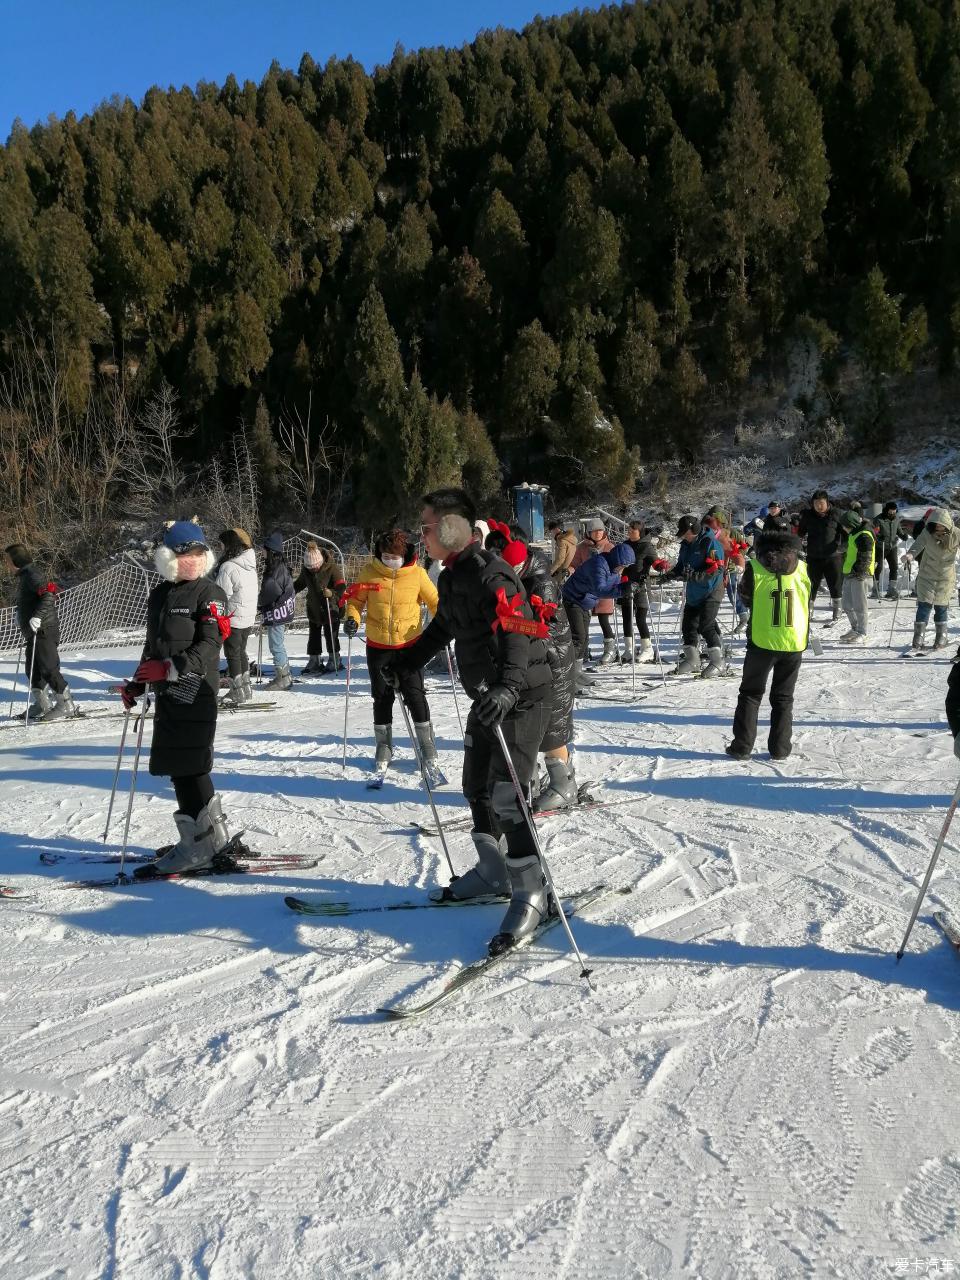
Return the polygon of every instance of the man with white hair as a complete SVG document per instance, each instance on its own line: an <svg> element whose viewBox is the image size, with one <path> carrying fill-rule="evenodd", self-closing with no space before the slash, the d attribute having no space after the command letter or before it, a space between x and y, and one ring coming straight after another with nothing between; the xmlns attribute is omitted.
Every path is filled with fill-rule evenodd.
<svg viewBox="0 0 960 1280"><path fill-rule="evenodd" d="M506 949L534 930L556 907L549 896L537 849L517 796L495 730L500 725L521 787L528 788L536 770L539 750L550 713L551 670L544 642L531 633L534 616L518 577L504 560L475 541L476 511L471 498L461 489L439 489L422 498L421 532L428 554L445 565L438 583L439 601L435 617L420 637L383 667L384 675L420 668L453 640L460 679L473 703L465 728L462 788L474 816L472 836L478 857L477 865L451 882L444 895L460 900L491 894L512 895L508 910L490 948L492 955Z"/></svg>

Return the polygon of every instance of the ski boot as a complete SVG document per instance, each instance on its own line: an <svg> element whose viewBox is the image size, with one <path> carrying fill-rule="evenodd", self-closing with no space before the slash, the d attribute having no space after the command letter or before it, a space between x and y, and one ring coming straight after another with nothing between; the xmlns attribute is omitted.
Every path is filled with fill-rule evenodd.
<svg viewBox="0 0 960 1280"><path fill-rule="evenodd" d="M623 643L623 651L620 660L623 665L631 665L636 661L635 646L635 640L633 636L625 636Z"/></svg>
<svg viewBox="0 0 960 1280"><path fill-rule="evenodd" d="M243 676L230 677L230 690L221 701L221 705L227 708L236 708L240 706L247 700L244 692L243 677Z"/></svg>
<svg viewBox="0 0 960 1280"><path fill-rule="evenodd" d="M918 654L923 652L924 648L924 643L925 623L914 623L912 640L905 652L907 654Z"/></svg>
<svg viewBox="0 0 960 1280"><path fill-rule="evenodd" d="M40 721L47 723L73 718L77 715L77 710L72 698L69 688L65 688L62 693L55 694L56 700L53 706L39 717Z"/></svg>
<svg viewBox="0 0 960 1280"><path fill-rule="evenodd" d="M515 945L534 930L557 910L549 891L539 858L535 853L519 859L507 859L506 864L512 891L511 901L498 932L491 941L488 948L490 955L498 955Z"/></svg>
<svg viewBox="0 0 960 1280"><path fill-rule="evenodd" d="M672 674L681 675L691 675L700 672L699 648L695 645L684 645L682 649L682 656Z"/></svg>
<svg viewBox="0 0 960 1280"><path fill-rule="evenodd" d="M414 730L419 750L426 782L430 789L445 785L447 780L440 767L438 757L432 725L430 721L419 723L414 723Z"/></svg>
<svg viewBox="0 0 960 1280"><path fill-rule="evenodd" d="M636 662L640 664L653 663L656 659L652 642L649 638L647 639L641 639L639 652L636 657Z"/></svg>
<svg viewBox="0 0 960 1280"><path fill-rule="evenodd" d="M877 601L881 601L881 594L879 588L879 584L875 582L869 596L869 600Z"/></svg>
<svg viewBox="0 0 960 1280"><path fill-rule="evenodd" d="M278 667L273 678L265 687L268 690L285 690L290 688L292 684L292 679L289 664Z"/></svg>
<svg viewBox="0 0 960 1280"><path fill-rule="evenodd" d="M703 678L707 679L719 677L723 674L724 653L721 646L715 646L707 649L707 661L700 671Z"/></svg>
<svg viewBox="0 0 960 1280"><path fill-rule="evenodd" d="M30 722L42 720L53 708L55 704L47 687L32 689L32 700L27 711L16 714L13 718Z"/></svg>
<svg viewBox="0 0 960 1280"><path fill-rule="evenodd" d="M253 699L253 695L252 683L249 671L243 673L241 678L244 703Z"/></svg>
<svg viewBox="0 0 960 1280"><path fill-rule="evenodd" d="M577 660L574 667L575 685L577 692L582 692L589 688L597 683L595 679L584 672L581 662Z"/></svg>
<svg viewBox="0 0 960 1280"><path fill-rule="evenodd" d="M840 642L845 644L852 645L865 643L866 635L852 629L851 631L840 637Z"/></svg>
<svg viewBox="0 0 960 1280"><path fill-rule="evenodd" d="M831 598L832 616L831 622L836 623L840 618L842 606L842 599L838 598Z"/></svg>
<svg viewBox="0 0 960 1280"><path fill-rule="evenodd" d="M463 901L482 896L506 896L511 892L510 881L505 860L506 844L504 837L498 838L488 833L473 831L471 835L477 854L477 863L461 876L457 876L442 891L430 895L434 901Z"/></svg>
<svg viewBox="0 0 960 1280"><path fill-rule="evenodd" d="M305 677L308 676L319 675L323 673L324 667L321 659L319 655L308 655L308 660L305 666L301 669L300 675Z"/></svg>
<svg viewBox="0 0 960 1280"><path fill-rule="evenodd" d="M322 674L333 674L342 669L339 653L331 657L328 657L322 668Z"/></svg>
<svg viewBox="0 0 960 1280"><path fill-rule="evenodd" d="M743 761L749 759L751 755L751 749L740 743L733 741L725 748L725 753L734 759Z"/></svg>
<svg viewBox="0 0 960 1280"><path fill-rule="evenodd" d="M937 624L935 631L935 639L933 649L941 649L947 647L948 643L948 628L946 624Z"/></svg>
<svg viewBox="0 0 960 1280"><path fill-rule="evenodd" d="M895 601L900 598L900 592L894 583L891 583L884 595L884 599Z"/></svg>
<svg viewBox="0 0 960 1280"><path fill-rule="evenodd" d="M173 813L179 835L178 843L161 850L156 861L138 867L134 873L135 879L149 879L160 875L181 874L210 869L220 856L224 863L231 861L232 867L224 866L224 870L236 868L235 860L226 856L226 847L231 844L221 806L219 797L215 795L195 819L179 811Z"/></svg>
<svg viewBox="0 0 960 1280"><path fill-rule="evenodd" d="M731 633L733 635L739 635L746 627L749 620L749 614L742 614L744 615L739 615L736 624Z"/></svg>
<svg viewBox="0 0 960 1280"><path fill-rule="evenodd" d="M602 667L611 665L616 662L618 657L616 641L613 639L604 639L603 646L603 651L600 657L597 665Z"/></svg>
<svg viewBox="0 0 960 1280"><path fill-rule="evenodd" d="M573 768L569 762L556 757L547 757L545 761L548 775L548 782L546 788L542 788L533 805L534 811L566 809L576 805L578 797L578 789Z"/></svg>

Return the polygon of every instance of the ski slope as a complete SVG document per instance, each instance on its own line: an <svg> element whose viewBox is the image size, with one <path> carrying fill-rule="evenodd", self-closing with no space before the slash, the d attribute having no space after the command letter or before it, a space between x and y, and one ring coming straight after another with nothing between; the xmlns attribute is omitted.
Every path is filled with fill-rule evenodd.
<svg viewBox="0 0 960 1280"><path fill-rule="evenodd" d="M111 867L41 866L39 853L88 854L99 850L122 723L118 717L0 732L0 880L34 896L0 902L0 1274L5 1280L290 1277L542 1278L880 1276L960 1268L960 1134L960 963L930 918L938 903L960 910L959 827L952 832L904 961L893 958L959 775L943 713L947 659L902 660L885 647L893 605L875 606L872 647L846 652L826 630L824 658L806 657L798 688L794 756L773 764L762 748L746 766L725 757L738 681L673 682L632 704L584 700L577 715L577 776L619 804L545 821L541 831L559 888L571 892L600 881L635 888L573 923L598 983L591 994L568 957L561 929L504 962L462 997L409 1024L384 1023L377 1007L420 998L483 952L501 917L500 906L307 919L285 909L283 894L372 905L414 897L447 878L441 843L411 829L431 817L398 713L396 739L406 747L382 792L363 788L374 744L365 669L355 660L347 772L340 769L344 676L323 678L278 695L275 710L221 717L215 775L231 825L262 850L324 854L314 871L85 890L61 887L78 875L110 875ZM171 788L144 772L133 812L131 846L147 851L173 838ZM133 669L135 651L67 655L65 671L83 706L106 705L103 687ZM450 688L435 680L431 700L443 766L457 780L459 734ZM465 812L455 782L437 795L443 817ZM458 870L470 865L469 836L449 837ZM108 848L119 848L125 796L121 791ZM630 674L609 676L605 692L630 693ZM913 608L901 603L897 640L907 641Z"/></svg>

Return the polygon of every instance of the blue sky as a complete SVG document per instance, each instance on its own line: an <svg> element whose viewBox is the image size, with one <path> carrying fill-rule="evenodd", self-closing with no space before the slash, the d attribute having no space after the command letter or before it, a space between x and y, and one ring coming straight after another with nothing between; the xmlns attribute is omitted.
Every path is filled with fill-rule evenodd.
<svg viewBox="0 0 960 1280"><path fill-rule="evenodd" d="M522 0L354 0L103 0L0 0L0 140L5 140L17 116L28 125L72 109L80 116L117 92L138 101L151 85L195 85L200 79L221 83L229 73L259 81L273 59L295 69L305 50L321 65L328 57L353 55L369 69L389 59L397 42L411 50L427 45L459 45L472 39L479 30L499 26L519 28L537 16L595 7L593 3Z"/></svg>

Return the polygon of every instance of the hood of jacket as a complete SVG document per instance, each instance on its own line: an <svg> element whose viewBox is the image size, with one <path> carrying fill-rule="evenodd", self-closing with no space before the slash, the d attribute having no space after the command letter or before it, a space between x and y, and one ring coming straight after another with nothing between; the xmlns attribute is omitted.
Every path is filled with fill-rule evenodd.
<svg viewBox="0 0 960 1280"><path fill-rule="evenodd" d="M800 560L801 544L800 539L791 534L780 531L769 531L765 530L758 536L755 546L756 558L765 569L779 575L789 575L795 571Z"/></svg>
<svg viewBox="0 0 960 1280"><path fill-rule="evenodd" d="M926 518L926 523L939 525L945 527L949 533L954 527L954 523L951 515L949 511L945 509L932 509L928 514Z"/></svg>
<svg viewBox="0 0 960 1280"><path fill-rule="evenodd" d="M623 542L616 545L610 550L603 553L608 564L611 569L620 568L634 564L636 559L633 546L628 542Z"/></svg>

